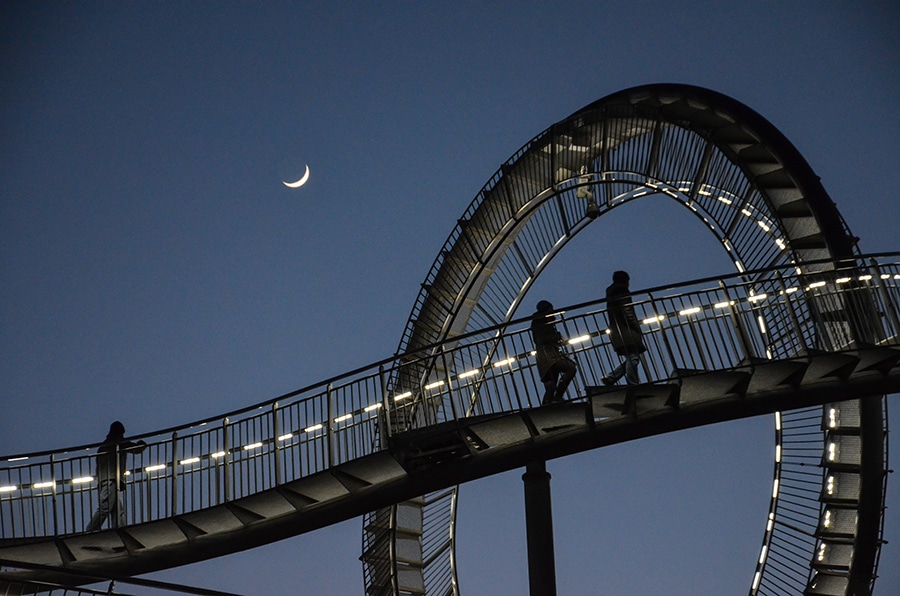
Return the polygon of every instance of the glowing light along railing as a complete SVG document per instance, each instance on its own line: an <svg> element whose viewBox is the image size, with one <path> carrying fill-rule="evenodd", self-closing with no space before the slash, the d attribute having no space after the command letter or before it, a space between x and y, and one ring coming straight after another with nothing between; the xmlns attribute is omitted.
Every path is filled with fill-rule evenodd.
<svg viewBox="0 0 900 596"><path fill-rule="evenodd" d="M737 304L734 300L707 305L694 306L678 311L677 316L686 317L712 309L722 309ZM353 412L341 415L332 420L336 424L348 421L362 414L370 413L383 407L383 403L373 403ZM198 463L203 459L217 459L229 454L229 450L191 457L177 462L183 466ZM610 334L609 328L597 332L585 334L567 340L566 344L575 345L587 342L594 338ZM507 367L524 358L535 355L533 351L525 355L505 358L492 363L493 368ZM641 324L648 326L661 322L672 316L672 313L664 313L644 319ZM34 489L53 488L57 483L66 482L65 478L53 481L35 482L30 486ZM479 367L454 375L457 380L466 379L477 375L483 371ZM239 447L245 451L256 450L275 441L269 440L256 442ZM326 427L324 422L309 426L297 432L299 434L316 432ZM766 293L748 296L745 300L749 303L755 304L769 298ZM146 472L160 471L167 468L169 463L148 465L142 469ZM83 484L94 481L92 475L70 479L72 484ZM446 384L442 379L424 385L424 390L432 390ZM392 397L396 403L413 396L412 392L408 391ZM819 281L810 284L806 287L807 291L826 286L827 282ZM17 485L0 486L0 493L7 493L17 490ZM853 277L846 276L835 279L834 284L845 284L853 280ZM891 279L900 280L900 274L883 274L878 277L883 280ZM281 442L294 438L295 434L291 432L278 437L276 441ZM857 276L857 281L871 281L874 277L870 274ZM786 289L781 293L788 294L801 290L795 286ZM829 448L830 458L834 459L835 443L830 443ZM10 462L24 461L29 457L17 457L6 460ZM132 474L132 471L126 471L126 475Z"/></svg>
<svg viewBox="0 0 900 596"><path fill-rule="evenodd" d="M694 306L678 311L677 316L686 317L711 309L720 309L735 305L737 301L731 300L727 302L720 302L712 305ZM345 422L365 413L370 413L383 407L383 403L373 403L353 412L341 415L333 419L334 424ZM227 455L229 451L218 452L191 457L177 462L182 466L198 463L203 459L217 459ZM584 343L594 338L609 334L608 328L601 331L586 334L567 340L568 345ZM534 355L533 351L526 355L505 358L492 363L493 368L508 367L523 358ZM641 324L648 326L664 321L673 314L658 314L643 320ZM65 482L65 479L53 481L35 482L30 486L35 489L52 488L59 482ZM472 377L480 373L480 367L454 375L456 379L460 380ZM245 445L240 448L245 451L255 450L275 441L269 440ZM300 430L298 434L315 432L325 428L325 423L318 423ZM747 297L746 302L754 304L767 299L768 295L764 293ZM168 463L145 466L144 472L152 472L167 469ZM92 476L72 478L71 484L83 484L95 480ZM432 390L446 384L442 379L424 385L424 390ZM392 397L396 403L414 395L409 391ZM827 282L819 281L806 286L807 291L825 286ZM12 486L0 486L0 494L15 491L19 487ZM879 279L893 279L900 280L900 274L882 274ZM276 441L283 442L295 437L293 432L278 437ZM836 279L834 284L845 284L853 280L850 276ZM868 274L857 277L858 281L871 281L874 276ZM799 288L795 286L786 289L783 294L795 293ZM28 457L8 458L8 462L25 461ZM831 457L833 461L835 444L831 443L829 447ZM134 473L128 470L126 474Z"/></svg>
<svg viewBox="0 0 900 596"><path fill-rule="evenodd" d="M482 413L509 411L517 406L502 395L508 389L500 381L507 376L527 390L528 402L518 407L536 407L542 393L534 376L534 354L526 321L518 321L498 336L495 328L454 339L454 348L441 353L450 372L428 374L419 387L405 387L398 393L388 386L368 393L366 387L378 387L386 367L408 366L409 355L386 361L280 399L295 399L282 404L272 401L223 418L179 428L149 445L150 456L140 460L140 465L125 472L134 483L148 483L230 467L233 475L237 466L277 453L295 454L291 463L280 462L281 482L290 481L371 452L374 440L362 445L359 437L373 438L385 416L397 411L413 411L424 402L446 409L455 395L478 400ZM736 277L715 280L719 286L691 290L691 285L709 286L712 279L678 285L671 290L690 290L657 298L657 292L632 295L649 343L643 371L649 381L664 380L689 357L690 350L699 351L704 362L720 367L736 366L750 356L771 355L766 319L778 310L790 310L801 319L800 337L788 338L794 356L809 346L802 334L815 324L809 305L819 298L834 299L846 292L867 291L875 301L891 300L876 311L897 310L900 265L893 263L877 263L877 274L867 267L805 275L791 267L780 269L778 279L767 273L751 276L751 281ZM78 453L58 452L35 464L29 461L49 455L9 457L0 472L0 539L47 535L47 528L57 527L45 515L75 515L67 506L69 499L50 505L39 502L62 491L86 495L81 515L90 515L95 477L83 472L91 467L95 451L84 449ZM575 388L598 383L603 372L618 363L611 353L603 300L558 313L563 329L577 329L566 342L573 354L582 359ZM231 481L231 493L218 491L196 507L203 508L253 493L236 490L237 481ZM149 514L150 503L131 511L136 523L171 515L171 508ZM888 318L869 322L895 341L900 335ZM368 430L348 439L349 449L334 451L335 438L362 428ZM730 347L706 354L706 339L722 341ZM353 408L340 408L335 400L338 393L350 395ZM435 349L413 360L418 365L436 362ZM191 450L189 441L207 441L208 451ZM62 525L71 532L79 531L73 519ZM193 482L179 483L179 490L193 490ZM277 428L277 420L288 420L287 428ZM146 489L140 498L148 500L152 491ZM683 344L672 350L673 338ZM258 490L273 487L270 481Z"/></svg>

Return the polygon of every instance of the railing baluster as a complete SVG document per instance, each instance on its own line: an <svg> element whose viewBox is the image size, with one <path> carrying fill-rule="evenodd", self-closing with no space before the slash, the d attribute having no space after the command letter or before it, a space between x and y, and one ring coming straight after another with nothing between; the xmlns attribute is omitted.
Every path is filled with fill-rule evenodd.
<svg viewBox="0 0 900 596"><path fill-rule="evenodd" d="M732 298L725 283L720 280L719 284L726 302L730 320L737 334L740 345L744 352L743 356L743 360L749 362L755 355L746 329L740 317L739 313L735 312L735 304L737 301Z"/></svg>
<svg viewBox="0 0 900 596"><path fill-rule="evenodd" d="M227 502L231 500L231 467L230 463L231 457L230 431L231 427L229 423L229 419L227 417L223 419L223 431L224 453L222 457L223 461L223 480L224 486L223 497L223 501Z"/></svg>
<svg viewBox="0 0 900 596"><path fill-rule="evenodd" d="M335 411L333 384L329 383L327 389L327 419L326 430L327 452L327 456L326 467L332 467L336 465L335 458L335 447L334 424Z"/></svg>
<svg viewBox="0 0 900 596"><path fill-rule="evenodd" d="M442 344L441 349L441 358L445 375L445 381L447 385L447 399L450 403L450 408L453 419L458 419L458 415L454 397L453 385L451 375L451 368L448 364L446 356L446 349Z"/></svg>
<svg viewBox="0 0 900 596"><path fill-rule="evenodd" d="M779 271L776 275L781 293L784 297L790 320L796 336L797 342L800 347L800 354L804 355L808 353L809 347L806 342L800 322L795 307L793 300L791 297L794 294L800 295L799 287L797 291L789 294L781 272Z"/></svg>
<svg viewBox="0 0 900 596"><path fill-rule="evenodd" d="M280 419L280 412L278 402L274 402L272 406L272 435L274 455L274 464L275 468L274 473L276 486L280 486L283 483L282 472L281 451L279 438L282 434Z"/></svg>
<svg viewBox="0 0 900 596"><path fill-rule="evenodd" d="M668 340L667 335L661 321L657 319L657 321L661 337L672 366L677 368L677 363L671 346ZM659 316L654 299L651 293L648 292L647 295L655 316ZM674 371L667 371L670 374ZM665 371L661 371L665 375ZM650 380L656 380L655 378Z"/></svg>
<svg viewBox="0 0 900 596"><path fill-rule="evenodd" d="M214 506L270 488L297 479L386 447L394 433L476 413L500 413L530 407L541 393L530 352L532 344L526 318L453 338L454 342L423 347L418 357L403 354L260 405L202 423L156 433L147 456L137 458L129 484L129 523L153 521ZM794 275L790 267L774 268L757 278L757 297L768 288L769 298L748 301L742 278L710 279L634 295L635 307L647 317L665 317L642 327L648 348L642 374L652 381L668 377L667 366L700 366L709 370L736 365L760 355L759 317L763 317L775 358L792 357L815 341L812 316L826 319L829 336L839 340L847 333L835 323L841 315L859 328L900 337L895 262L872 259L868 268L839 270L839 276L812 277L813 288L788 290ZM82 531L96 503L96 484L72 484L73 477L85 476L96 455L55 452L4 469L3 482L17 488L4 487L0 538L42 537ZM578 359L578 374L569 395L579 394L580 386L598 382L607 366L610 347L605 331L605 301L574 306L559 323L566 336L589 334L592 340L568 347ZM164 472L146 473L147 464L170 464L171 476ZM271 433L271 453L265 448L242 450L243 446L266 440ZM515 364L492 367L500 357L516 358ZM290 441L278 441L285 433L298 434ZM830 349L848 349L845 340ZM392 395L411 394L395 403ZM443 380L443 386L424 387ZM378 404L381 413L369 409Z"/></svg>
<svg viewBox="0 0 900 596"><path fill-rule="evenodd" d="M377 417L379 426L379 431L384 438L389 439L391 435L391 426L390 422L391 412L389 396L388 395L387 382L383 365L379 365L378 369L378 373L381 391L383 413ZM387 448L388 440L382 440L380 446L383 449Z"/></svg>
<svg viewBox="0 0 900 596"><path fill-rule="evenodd" d="M177 440L178 436L177 431L173 431L172 436L172 454L171 458L172 470L171 495L171 516L177 515L178 511L177 503L178 497L178 442Z"/></svg>
<svg viewBox="0 0 900 596"><path fill-rule="evenodd" d="M875 278L876 285L884 303L886 313L891 324L892 330L893 343L897 343L900 336L900 317L898 317L897 306L891 299L890 295L886 287L885 281L882 277L881 269L875 259L870 259L870 264L876 273Z"/></svg>
<svg viewBox="0 0 900 596"><path fill-rule="evenodd" d="M55 454L51 454L50 459L50 470L52 497L52 518L54 535L58 535L57 502L57 487L55 467Z"/></svg>

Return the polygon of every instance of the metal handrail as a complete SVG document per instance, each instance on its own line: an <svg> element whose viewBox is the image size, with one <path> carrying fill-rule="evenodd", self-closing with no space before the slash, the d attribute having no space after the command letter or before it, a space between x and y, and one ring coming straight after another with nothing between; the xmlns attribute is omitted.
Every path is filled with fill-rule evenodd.
<svg viewBox="0 0 900 596"><path fill-rule="evenodd" d="M220 416L141 436L149 445L143 453L131 457L125 494L128 525L164 519L246 497L373 453L381 443L375 439L392 426L384 421L401 418L416 421L415 428L460 418L473 410L478 414L496 414L537 406L543 391L536 374L527 317L478 331L415 352L386 359L271 400ZM852 325L867 327L881 343L898 345L900 337L896 314L900 303L900 252L847 260L750 271L726 277L712 277L634 293L631 299L642 322L647 346L642 373L647 382L665 381L677 370L712 370L738 367L757 360L798 357L811 348L836 351L854 348ZM98 504L94 466L96 444L3 458L0 467L0 541L26 541L81 532ZM601 384L602 377L620 361L608 343L605 299L567 307L557 315L570 343L567 347L580 369L569 395L583 395L586 386ZM845 322L821 323L822 312L843 311ZM399 375L406 366L417 374ZM392 385L384 379L403 379Z"/></svg>

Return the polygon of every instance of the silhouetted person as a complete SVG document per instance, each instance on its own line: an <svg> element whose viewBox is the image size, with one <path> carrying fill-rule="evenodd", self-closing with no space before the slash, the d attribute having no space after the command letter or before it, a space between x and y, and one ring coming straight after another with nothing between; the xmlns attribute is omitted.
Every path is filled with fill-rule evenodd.
<svg viewBox="0 0 900 596"><path fill-rule="evenodd" d="M540 300L537 305L531 324L531 332L535 347L538 372L545 389L542 403L545 405L549 403L562 401L567 387L576 374L577 366L575 362L564 354L561 335L555 327L552 304L545 300Z"/></svg>
<svg viewBox="0 0 900 596"><path fill-rule="evenodd" d="M112 527L120 527L126 524L124 500L120 498L119 491L125 489L124 475L126 468L127 453L141 453L146 447L146 443L142 441L132 442L124 440L125 427L121 422L116 421L111 424L109 432L104 441L98 449L97 462L97 477L99 485L99 506L85 530L89 532L100 529L105 520L113 513Z"/></svg>
<svg viewBox="0 0 900 596"><path fill-rule="evenodd" d="M639 383L638 372L638 366L641 360L641 355L646 349L643 342L641 328L630 299L629 281L630 277L626 271L615 271L613 275L613 283L606 289L607 307L610 329L610 340L614 350L625 359L610 374L602 379L605 385L615 384L621 377L625 376L627 384L634 385Z"/></svg>

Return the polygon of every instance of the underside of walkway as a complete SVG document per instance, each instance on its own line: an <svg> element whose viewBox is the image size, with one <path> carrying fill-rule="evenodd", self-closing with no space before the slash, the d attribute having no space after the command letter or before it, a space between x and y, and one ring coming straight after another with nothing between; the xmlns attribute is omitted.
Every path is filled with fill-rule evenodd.
<svg viewBox="0 0 900 596"><path fill-rule="evenodd" d="M588 393L569 402L508 413L475 416L393 436L391 448L255 495L200 511L121 529L42 540L28 540L16 545L4 540L0 558L44 565L60 566L86 573L130 576L181 565L244 550L328 526L425 493L524 466L531 460L552 459L591 449L668 432L791 409L900 392L900 348L869 348L840 353L826 353L788 360L762 362L728 370L709 372L685 371L668 382L627 387L588 387ZM25 570L7 578L72 581L70 576Z"/></svg>

